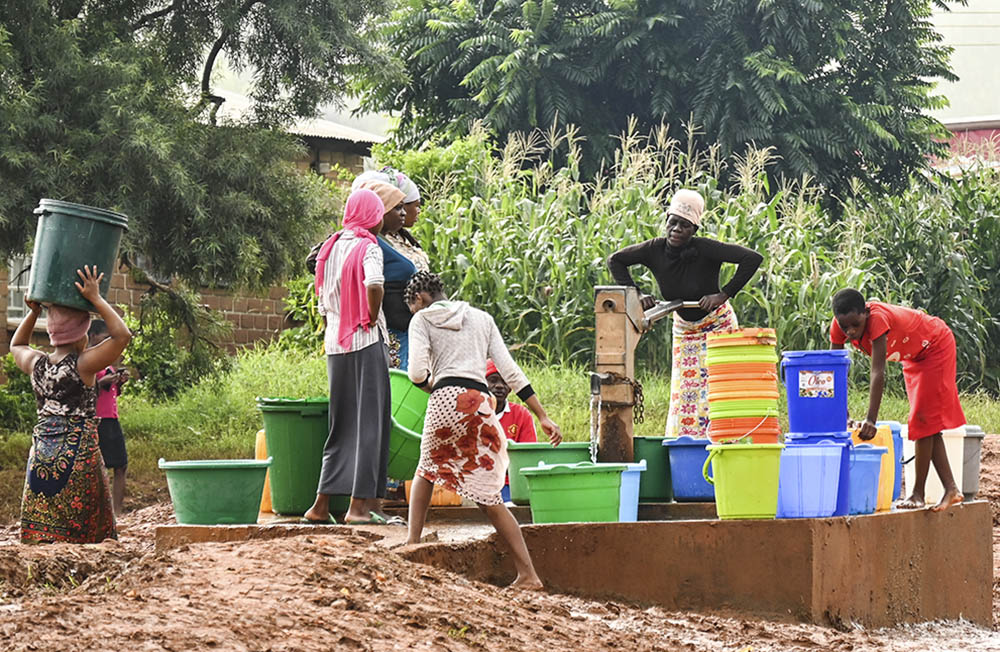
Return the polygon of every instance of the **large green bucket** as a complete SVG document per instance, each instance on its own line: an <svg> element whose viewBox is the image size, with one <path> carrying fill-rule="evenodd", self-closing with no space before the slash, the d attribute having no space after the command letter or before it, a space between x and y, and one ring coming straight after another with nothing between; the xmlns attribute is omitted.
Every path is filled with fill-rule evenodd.
<svg viewBox="0 0 1000 652"><path fill-rule="evenodd" d="M319 482L324 447L329 433L329 402L327 398L292 399L288 398L257 398L257 406L263 416L267 454L273 458L270 470L270 487L273 512L285 515L300 515L305 513L314 502ZM331 512L346 511L350 496L333 496L331 500Z"/></svg>
<svg viewBox="0 0 1000 652"><path fill-rule="evenodd" d="M412 480L419 462L421 437L429 394L411 382L407 373L393 368L390 373L391 404L392 422L388 468L389 477L399 480Z"/></svg>
<svg viewBox="0 0 1000 652"><path fill-rule="evenodd" d="M721 444L706 446L709 453L703 467L703 474L706 480L715 486L717 513L720 519L772 519L776 517L781 453L784 444ZM712 476L708 475L711 464Z"/></svg>
<svg viewBox="0 0 1000 652"><path fill-rule="evenodd" d="M635 463L645 459L647 465L645 471L640 474L639 491L639 502L668 502L672 500L672 486L669 467L668 451L663 445L664 437L636 436L633 445Z"/></svg>
<svg viewBox="0 0 1000 652"><path fill-rule="evenodd" d="M520 472L522 468L536 466L543 462L548 465L555 464L571 464L590 460L590 444L586 442L564 442L555 448L551 443L537 442L519 443L508 441L508 454L510 462L508 472L510 487L511 501L518 505L527 505L531 501L527 482Z"/></svg>
<svg viewBox="0 0 1000 652"><path fill-rule="evenodd" d="M536 524L575 522L618 522L620 513L621 487L622 472L627 469L627 464L593 463L588 460L584 462L530 467L521 469L518 475L526 477L530 490L532 522ZM513 474L510 480L513 487Z"/></svg>
<svg viewBox="0 0 1000 652"><path fill-rule="evenodd" d="M43 303L50 303L93 312L94 306L80 294L74 284L79 280L76 271L84 266L95 266L106 275L99 286L101 295L106 297L116 264L121 236L127 230L128 218L124 215L110 211L73 203L42 198L34 211L38 219L26 298Z"/></svg>
<svg viewBox="0 0 1000 652"><path fill-rule="evenodd" d="M168 462L161 458L158 464L166 473L169 491L178 523L206 525L227 524L256 524L266 473L271 460L200 460Z"/></svg>

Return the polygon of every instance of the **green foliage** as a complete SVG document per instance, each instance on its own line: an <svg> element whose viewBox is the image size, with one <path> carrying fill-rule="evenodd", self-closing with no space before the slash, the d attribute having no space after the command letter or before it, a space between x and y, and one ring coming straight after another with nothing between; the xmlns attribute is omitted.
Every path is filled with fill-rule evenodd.
<svg viewBox="0 0 1000 652"><path fill-rule="evenodd" d="M288 295L284 298L286 317L300 325L282 330L277 343L278 349L323 355L324 348L325 320L319 312L313 277L301 277L287 282Z"/></svg>
<svg viewBox="0 0 1000 652"><path fill-rule="evenodd" d="M127 311L124 319L134 335L124 354L125 364L138 371L139 377L124 386L129 392L142 394L157 399L174 396L185 389L228 368L231 360L216 342L230 330L229 323L218 314L198 304L196 295L184 288L170 291L152 291L142 297L138 316Z"/></svg>
<svg viewBox="0 0 1000 652"><path fill-rule="evenodd" d="M9 353L2 358L2 372L7 380L0 388L0 428L17 431L31 430L36 420L36 403L30 376L21 371L17 366L11 353Z"/></svg>
<svg viewBox="0 0 1000 652"><path fill-rule="evenodd" d="M359 27L385 10L381 0L201 0L167 3L156 0L117 2L14 0L0 4L0 111L5 127L0 133L0 255L23 253L36 225L31 211L42 196L116 209L131 217L122 250L131 258L144 253L149 269L161 277L174 276L196 284L264 286L301 268L301 255L329 217L322 188L294 170L292 162L303 145L278 129L296 117L314 115L317 105L338 100L346 85L345 74L362 60L373 63L381 60L359 33ZM221 99L212 94L213 66L219 53L236 69L256 70L250 117L226 121L215 113Z"/></svg>
<svg viewBox="0 0 1000 652"><path fill-rule="evenodd" d="M845 219L832 221L822 205L820 189L808 182L771 187L766 171L773 162L772 152L752 149L728 171L734 182L727 190L718 184L722 166L713 148L682 147L661 129L646 137L626 132L608 175L587 183L579 178L579 154L574 134L513 135L502 150L476 137L481 154L473 157L476 179L469 195L456 190L467 181L465 168L446 174L424 203L422 216L414 230L451 294L489 311L520 358L547 365L590 366L594 348L593 286L612 283L604 260L618 248L661 234L666 196L680 186L697 188L708 200L701 234L754 248L766 258L756 276L733 301L742 325L774 327L783 350L827 348L831 296L842 287L855 287L871 298L916 307L942 317L953 327L958 343L961 387L1000 391L1000 353L990 343L997 335L999 313L996 240L1000 223L1000 172L986 168L968 170L961 180L933 177L919 180L897 198L848 200L840 207ZM667 373L670 360L670 330L663 324L641 340L636 357L644 373ZM660 294L647 273L636 278L645 291ZM856 355L855 379L863 375L868 360ZM557 148L566 153L564 167L552 162Z"/></svg>
<svg viewBox="0 0 1000 652"><path fill-rule="evenodd" d="M683 137L682 120L701 125L724 159L756 148L776 147L776 169L794 179L807 174L839 196L847 195L853 178L878 191L905 188L911 171L925 167L927 154L941 152L942 125L925 114L947 102L933 93L934 79L955 79L948 66L949 48L943 46L929 19L932 0L898 2L769 0L670 0L610 2L603 0L548 0L468 2L445 0L405 1L379 33L385 50L394 54L405 68L406 82L400 82L395 68L371 68L359 83L367 108L398 113L397 139L413 147L436 135L461 136L479 119L503 139L510 132L576 124L590 148L582 163L589 175L598 169L603 158L609 163L615 147L613 135L626 130L627 115L637 115L644 130L666 121L675 137Z"/></svg>

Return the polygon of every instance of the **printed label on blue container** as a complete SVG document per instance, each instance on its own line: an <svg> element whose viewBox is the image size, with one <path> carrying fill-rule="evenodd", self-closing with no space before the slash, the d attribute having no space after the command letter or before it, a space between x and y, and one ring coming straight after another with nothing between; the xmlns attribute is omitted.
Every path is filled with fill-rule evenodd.
<svg viewBox="0 0 1000 652"><path fill-rule="evenodd" d="M799 396L807 398L830 398L834 397L834 381L835 375L833 371L819 371L799 370Z"/></svg>

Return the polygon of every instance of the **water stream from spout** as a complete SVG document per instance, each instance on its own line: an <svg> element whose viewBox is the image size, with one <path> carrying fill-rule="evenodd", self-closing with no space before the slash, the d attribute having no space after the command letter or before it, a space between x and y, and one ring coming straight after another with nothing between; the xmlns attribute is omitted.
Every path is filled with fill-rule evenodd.
<svg viewBox="0 0 1000 652"><path fill-rule="evenodd" d="M602 399L600 394L591 394L590 409L590 458L592 462L597 462L598 443L600 438L601 422Z"/></svg>

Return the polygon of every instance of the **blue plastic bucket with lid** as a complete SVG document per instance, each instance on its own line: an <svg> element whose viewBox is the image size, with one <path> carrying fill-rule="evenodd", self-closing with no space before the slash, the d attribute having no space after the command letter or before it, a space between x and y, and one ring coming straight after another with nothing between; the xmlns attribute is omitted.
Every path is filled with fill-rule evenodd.
<svg viewBox="0 0 1000 652"><path fill-rule="evenodd" d="M869 444L856 444L851 451L850 488L850 515L874 513L877 506L877 500L882 460L882 456L888 452L887 447L876 447Z"/></svg>
<svg viewBox="0 0 1000 652"><path fill-rule="evenodd" d="M903 448L902 431L902 425L896 421L878 421L875 426L884 425L889 425L893 440L894 459L895 469L894 482L892 500L895 501L901 498L902 464L902 452Z"/></svg>
<svg viewBox="0 0 1000 652"><path fill-rule="evenodd" d="M851 451L854 445L849 431L836 431L821 433L789 433L785 435L786 448L802 445L812 445L820 443L831 443L838 446L841 452L841 458L838 477L836 506L832 516L847 516L850 511L850 491Z"/></svg>
<svg viewBox="0 0 1000 652"><path fill-rule="evenodd" d="M667 447L674 500L680 502L715 502L715 488L703 477L703 467L710 454L706 447L712 443L708 438L695 438L688 436L683 436L676 439L663 441L663 446Z"/></svg>
<svg viewBox="0 0 1000 652"><path fill-rule="evenodd" d="M823 440L817 443L789 445L782 451L780 465L777 518L811 518L832 516L836 510L839 490L840 471L844 441Z"/></svg>
<svg viewBox="0 0 1000 652"><path fill-rule="evenodd" d="M824 350L820 351L788 351L783 353L781 366L786 386L790 432L803 433L839 431L846 430L848 417L847 388L850 361L847 350Z"/></svg>

